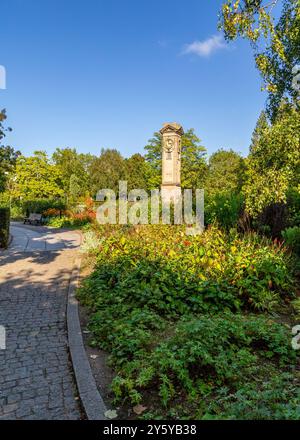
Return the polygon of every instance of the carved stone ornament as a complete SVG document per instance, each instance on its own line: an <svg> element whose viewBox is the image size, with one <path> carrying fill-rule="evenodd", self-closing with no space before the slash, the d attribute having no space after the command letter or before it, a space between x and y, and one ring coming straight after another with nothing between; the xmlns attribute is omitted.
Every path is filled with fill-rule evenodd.
<svg viewBox="0 0 300 440"><path fill-rule="evenodd" d="M164 145L165 151L169 153L173 151L174 147L174 140L171 138L167 138L165 141Z"/></svg>

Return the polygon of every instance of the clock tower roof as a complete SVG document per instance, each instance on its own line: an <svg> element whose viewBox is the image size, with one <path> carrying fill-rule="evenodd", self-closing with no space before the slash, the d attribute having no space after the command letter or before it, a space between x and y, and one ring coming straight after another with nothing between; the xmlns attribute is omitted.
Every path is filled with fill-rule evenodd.
<svg viewBox="0 0 300 440"><path fill-rule="evenodd" d="M174 122L175 123L165 123L160 131L161 135L162 134L169 132L174 132L179 135L182 136L184 133L183 127L179 124Z"/></svg>

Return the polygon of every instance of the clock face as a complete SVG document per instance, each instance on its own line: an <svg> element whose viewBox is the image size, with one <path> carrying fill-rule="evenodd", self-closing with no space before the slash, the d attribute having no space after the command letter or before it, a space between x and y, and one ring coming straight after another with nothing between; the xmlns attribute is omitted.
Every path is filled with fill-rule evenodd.
<svg viewBox="0 0 300 440"><path fill-rule="evenodd" d="M172 152L174 148L174 140L172 138L168 138L167 140L166 138L164 149L165 147L166 152Z"/></svg>

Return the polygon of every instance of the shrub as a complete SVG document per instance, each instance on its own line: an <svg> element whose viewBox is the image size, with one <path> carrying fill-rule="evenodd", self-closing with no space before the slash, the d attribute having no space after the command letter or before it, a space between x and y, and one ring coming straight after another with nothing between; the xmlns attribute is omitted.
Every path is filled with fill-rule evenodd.
<svg viewBox="0 0 300 440"><path fill-rule="evenodd" d="M60 216L64 215L64 211L62 211L56 208L50 208L42 212L44 217L48 218L49 217L62 217Z"/></svg>
<svg viewBox="0 0 300 440"><path fill-rule="evenodd" d="M207 224L211 224L215 222L221 227L227 230L237 226L239 218L242 212L243 206L243 199L241 195L233 193L218 193L209 199L205 207L205 216Z"/></svg>
<svg viewBox="0 0 300 440"><path fill-rule="evenodd" d="M22 201L22 205L23 213L25 214L34 213L43 214L43 212L49 209L56 209L60 211L62 211L66 209L66 204L64 200L60 199L37 199L33 200L27 200L23 202Z"/></svg>
<svg viewBox="0 0 300 440"><path fill-rule="evenodd" d="M217 391L214 401L210 402L203 417L205 419L223 419L264 420L300 420L300 407L299 392L295 388L295 375L287 372L280 372L262 383L257 388L257 382L243 384L239 390L233 393L228 394L228 388L224 387Z"/></svg>
<svg viewBox="0 0 300 440"><path fill-rule="evenodd" d="M288 228L284 231L283 231L282 235L286 243L296 254L300 256L300 227L294 226L296 227Z"/></svg>
<svg viewBox="0 0 300 440"><path fill-rule="evenodd" d="M84 210L83 212L74 214L73 213L72 218L74 225L80 226L84 225L88 223L92 223L96 219L96 215L95 211L89 210Z"/></svg>
<svg viewBox="0 0 300 440"><path fill-rule="evenodd" d="M0 207L0 247L3 248L7 248L9 241L10 218L10 209L6 207L2 207L1 209Z"/></svg>
<svg viewBox="0 0 300 440"><path fill-rule="evenodd" d="M280 303L281 299L290 297L295 288L291 274L292 262L284 249L268 240L263 240L254 235L241 238L237 235L227 239L223 233L214 228L209 229L202 235L186 238L182 228L172 227L152 227L128 228L127 233L121 228L113 229L114 233L105 240L99 248L97 269L85 283L86 297L95 300L109 308L114 303L129 303L141 307L147 307L163 316L176 317L192 310L196 313L211 310L219 311L225 309L236 310L242 308L268 310Z"/></svg>
<svg viewBox="0 0 300 440"><path fill-rule="evenodd" d="M98 237L94 230L87 230L83 235L83 242L81 246L80 251L83 253L88 253L92 254L93 253L97 253L101 244L102 244L102 239Z"/></svg>
<svg viewBox="0 0 300 440"><path fill-rule="evenodd" d="M298 226L300 227L300 193L299 189L293 188L295 189L290 189L288 194L287 203L289 210L289 227Z"/></svg>
<svg viewBox="0 0 300 440"><path fill-rule="evenodd" d="M283 203L274 203L264 208L261 214L257 218L254 223L258 231L263 234L270 236L274 238L280 238L283 230L288 226L289 218L289 213L287 205Z"/></svg>
<svg viewBox="0 0 300 440"><path fill-rule="evenodd" d="M117 402L127 398L131 403L143 402L146 398L160 407L159 416L178 418L184 417L211 418L220 413L227 417L229 413L220 390L227 388L227 395L234 395L245 385L243 398L246 402L251 383L258 394L277 375L289 370L289 364L294 365L296 353L291 349L289 329L267 317L250 314L251 310L270 310L293 298L294 282L292 274L293 260L283 246L253 234L242 237L233 231L228 235L214 227L209 228L202 235L186 237L183 227L167 226L107 226L94 227L90 239L98 244L92 251L97 254L97 262L94 272L84 281L77 294L80 300L91 311L90 328L92 332L92 344L109 352L111 365L115 366L117 375L113 383L113 389ZM268 412L275 401L271 396L261 412ZM245 411L241 409L239 415L245 417ZM214 398L218 398L217 405L213 406ZM291 386L290 397L294 398ZM254 405L257 398L253 393ZM270 383L265 390L271 389Z"/></svg>
<svg viewBox="0 0 300 440"><path fill-rule="evenodd" d="M61 228L66 227L64 228L72 227L73 225L71 220L70 217L62 216L60 217L57 216L53 217L49 217L46 222L48 226L55 228Z"/></svg>
<svg viewBox="0 0 300 440"><path fill-rule="evenodd" d="M22 208L19 204L13 204L11 208L11 218L15 220L20 220L24 218L24 216Z"/></svg>
<svg viewBox="0 0 300 440"><path fill-rule="evenodd" d="M81 213L74 214L67 211L63 211L61 217L55 216L49 216L47 219L47 225L52 227L59 228L63 228L63 227L67 228L72 227L70 228L82 227L89 224L93 223L95 218L95 213L90 213L85 211ZM50 211L53 212L53 210Z"/></svg>
<svg viewBox="0 0 300 440"><path fill-rule="evenodd" d="M284 371L291 371L296 364L296 353L290 346L289 331L283 326L263 317L235 315L228 313L217 315L186 316L177 322L173 327L161 328L159 320L140 310L140 315L136 314L133 325L116 333L111 332L112 355L111 363L116 366L122 357L124 362L118 365L118 373L112 385L117 402L127 397L134 404L142 402L145 394L152 390L154 400L159 398L163 409L172 408L179 401L183 403L180 416L204 418L210 413L217 415L223 407L219 401L219 408L214 404L216 395L220 394L220 389L226 389L226 396L236 394L252 386L258 395L278 374L279 367ZM272 411L272 402L265 401L261 405L268 411ZM289 384L295 397L292 375ZM156 329L150 330L149 324Z"/></svg>

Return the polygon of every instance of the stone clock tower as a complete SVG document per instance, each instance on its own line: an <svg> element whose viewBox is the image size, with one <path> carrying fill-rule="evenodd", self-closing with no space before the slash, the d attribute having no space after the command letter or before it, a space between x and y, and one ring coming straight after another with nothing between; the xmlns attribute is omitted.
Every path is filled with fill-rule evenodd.
<svg viewBox="0 0 300 440"><path fill-rule="evenodd" d="M176 123L166 123L160 131L162 135L162 187L161 185L162 198L168 198L175 202L181 194L181 139L184 132L182 126Z"/></svg>

